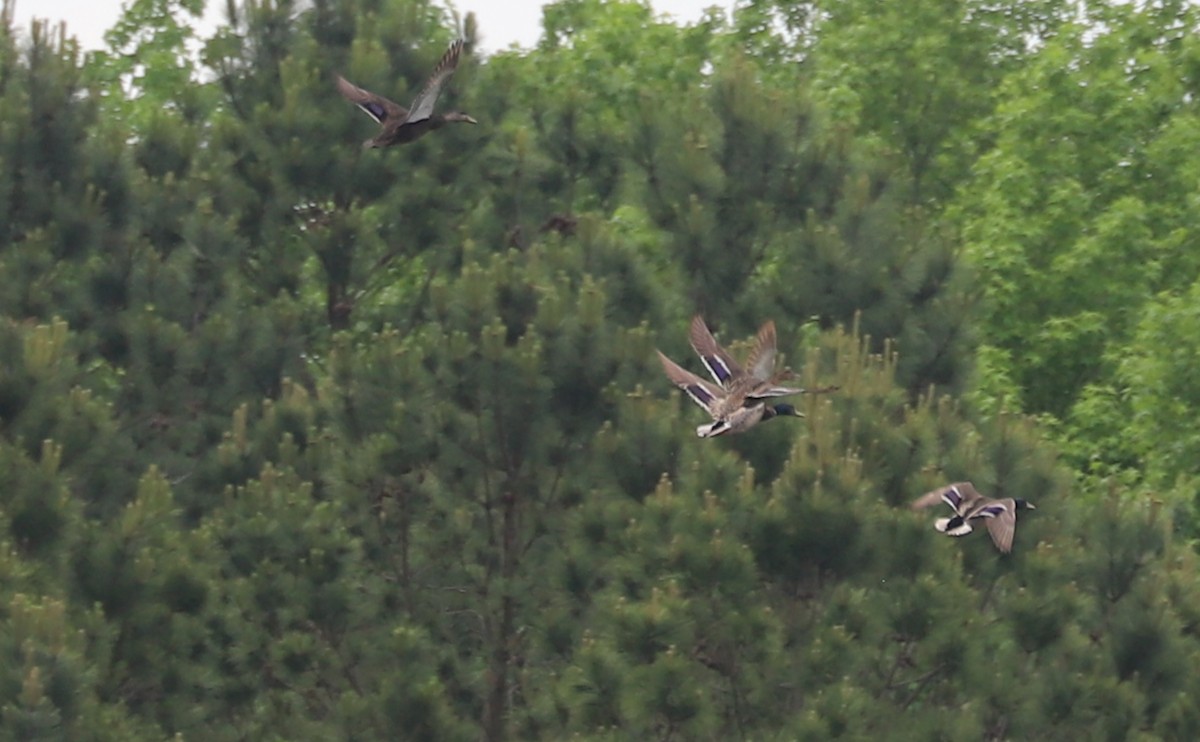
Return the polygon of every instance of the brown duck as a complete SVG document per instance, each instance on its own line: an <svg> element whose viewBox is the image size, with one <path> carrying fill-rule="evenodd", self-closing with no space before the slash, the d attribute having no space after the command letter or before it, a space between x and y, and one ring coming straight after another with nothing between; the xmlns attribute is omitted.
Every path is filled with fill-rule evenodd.
<svg viewBox="0 0 1200 742"><path fill-rule="evenodd" d="M335 76L338 90L342 96L356 105L379 124L381 128L379 134L363 143L364 148L379 148L412 142L429 131L437 129L451 122L478 123L471 116L460 112L433 113L433 109L443 87L452 76L457 66L464 44L461 38L452 43L434 69L425 85L407 109L388 99L354 85L339 75Z"/></svg>

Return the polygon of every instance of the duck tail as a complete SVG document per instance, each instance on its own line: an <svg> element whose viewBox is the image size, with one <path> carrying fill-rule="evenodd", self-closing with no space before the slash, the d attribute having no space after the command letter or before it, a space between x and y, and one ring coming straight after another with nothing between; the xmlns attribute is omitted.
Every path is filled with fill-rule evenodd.
<svg viewBox="0 0 1200 742"><path fill-rule="evenodd" d="M696 428L697 437L706 438L718 436L727 431L728 424L723 421L715 421L715 422L703 424Z"/></svg>
<svg viewBox="0 0 1200 742"><path fill-rule="evenodd" d="M972 531L972 527L960 517L952 518L940 518L935 521L935 528L939 531L954 536L962 536Z"/></svg>

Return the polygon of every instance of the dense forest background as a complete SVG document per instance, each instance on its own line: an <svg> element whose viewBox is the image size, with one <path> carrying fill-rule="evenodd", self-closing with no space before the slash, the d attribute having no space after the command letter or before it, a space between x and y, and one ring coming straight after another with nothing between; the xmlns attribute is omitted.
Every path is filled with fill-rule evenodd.
<svg viewBox="0 0 1200 742"><path fill-rule="evenodd" d="M461 740L1200 739L1200 582L1193 543L1200 446L1200 20L1190 3L1050 0L745 0L734 14L679 28L636 1L562 0L547 6L538 48L483 57L470 51L487 29L430 0L229 0L226 25L206 39L193 30L204 0L132 0L103 52L82 55L66 28L0 26L0 740ZM774 421L738 438L696 440L703 415L662 377L654 347L698 370L685 341L695 311L738 349L764 319L776 319L786 360L807 384L840 384L839 394L801 399L807 419ZM361 151L374 125L335 94L333 71L405 103L455 35L469 50L442 102L479 119L389 151ZM1021 516L1013 555L999 556L984 534L948 540L904 505L927 489L964 478L993 496L1025 496L1040 508Z"/></svg>

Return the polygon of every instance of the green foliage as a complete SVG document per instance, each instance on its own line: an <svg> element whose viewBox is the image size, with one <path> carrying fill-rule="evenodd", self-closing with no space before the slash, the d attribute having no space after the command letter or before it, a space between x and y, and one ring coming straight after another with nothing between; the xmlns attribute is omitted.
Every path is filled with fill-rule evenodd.
<svg viewBox="0 0 1200 742"><path fill-rule="evenodd" d="M205 5L204 0L136 0L125 5L118 23L104 35L109 49L91 54L86 66L93 85L104 88L106 95L103 103L107 115L122 118L137 132L167 119L177 122L197 122L211 109L211 90L192 83L199 70L192 45L198 41L192 25L202 17Z"/></svg>
<svg viewBox="0 0 1200 742"><path fill-rule="evenodd" d="M869 0L835 0L819 4L824 13L810 42L822 91L841 127L862 131L903 164L916 203L945 199L967 176L967 170L986 140L977 136L977 125L991 112L999 83L1006 73L1024 61L1027 44L1038 44L1049 29L1057 27L1068 15L1069 4L1060 2L952 2L932 0L899 4Z"/></svg>
<svg viewBox="0 0 1200 742"><path fill-rule="evenodd" d="M0 739L858 739L1194 738L1200 725L1190 667L1200 654L1193 514L1197 262L1190 243L1195 175L1192 9L1094 4L1071 26L1064 3L752 2L679 29L641 2L564 1L547 6L537 49L478 58L473 18L463 25L469 49L442 102L480 119L385 152L359 150L370 124L332 90L334 72L407 103L453 35L449 10L423 0L230 3L226 27L202 41L191 26L199 3L145 0L129 5L103 53L80 60L75 44L38 26L26 41L0 34L0 736ZM684 329L698 311L737 354L763 319L778 321L780 358L802 386L841 389L795 400L805 417L773 420L740 437L699 441L691 432L704 415L661 376L655 347L697 370ZM922 492L965 478L993 497L1026 497L1012 555L999 556L984 532L947 539L906 505Z"/></svg>
<svg viewBox="0 0 1200 742"><path fill-rule="evenodd" d="M1195 170L1194 82L1189 73L1195 43L1181 30L1194 24L1194 8L1178 4L1150 7L1099 4L1089 7L1094 23L1066 26L1001 87L1002 99L988 125L996 134L996 146L976 164L976 180L963 189L957 204L969 255L976 265L987 311L981 326L990 347L985 397L1007 396L1032 412L1047 413L1062 421L1068 450L1079 467L1100 474L1127 469L1170 470L1149 441L1113 435L1114 423L1133 414L1128 400L1148 397L1126 356L1147 356L1140 328L1156 323L1158 296L1182 297L1197 278L1198 267L1189 244L1195 205L1180 180ZM1172 345L1188 336L1172 335ZM1177 461L1174 450L1162 458ZM1149 404L1165 409L1166 400Z"/></svg>
<svg viewBox="0 0 1200 742"><path fill-rule="evenodd" d="M1198 443L1193 424L1196 400L1200 400L1194 370L1200 348L1197 344L1197 299L1200 295L1200 281L1178 296L1165 294L1147 304L1133 340L1130 355L1121 362L1116 377L1127 390L1127 409L1132 413L1128 423L1137 453L1146 464L1146 477L1159 486L1169 486L1178 477L1190 477L1198 472L1193 464Z"/></svg>

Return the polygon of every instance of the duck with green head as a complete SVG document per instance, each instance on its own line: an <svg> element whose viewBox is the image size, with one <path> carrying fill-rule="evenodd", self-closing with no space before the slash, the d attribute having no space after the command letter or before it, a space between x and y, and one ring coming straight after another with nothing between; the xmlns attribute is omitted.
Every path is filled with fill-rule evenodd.
<svg viewBox="0 0 1200 742"><path fill-rule="evenodd" d="M716 383L709 382L676 364L660 351L656 351L667 377L712 417L712 422L697 426L697 436L704 438L745 431L766 420L781 416L804 417L792 404L767 404L771 398L804 393L819 393L835 391L837 386L811 390L795 387L781 386L780 382L792 376L788 369L775 374L776 334L774 321L767 321L758 331L756 343L744 366L736 362L728 352L717 343L701 316L697 315L692 320L690 331L691 345Z"/></svg>
<svg viewBox="0 0 1200 742"><path fill-rule="evenodd" d="M1035 510L1036 506L1020 498L1008 498L994 499L986 497L978 492L970 481L950 484L927 493L916 499L911 506L915 511L943 502L950 506L955 514L949 518L940 518L935 521L935 529L950 536L963 536L973 531L972 521L984 520L994 545L1002 553L1011 553L1016 521L1016 511L1022 509Z"/></svg>

